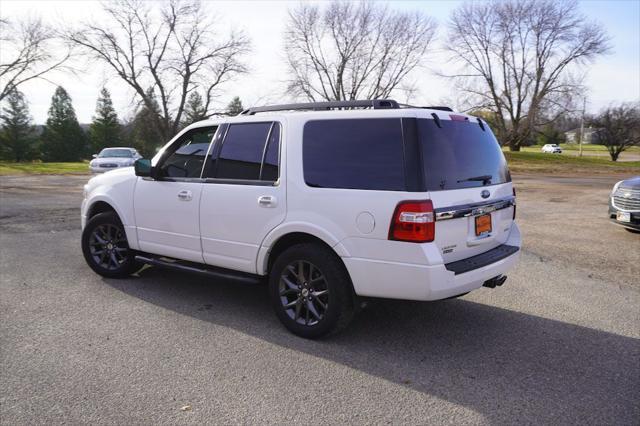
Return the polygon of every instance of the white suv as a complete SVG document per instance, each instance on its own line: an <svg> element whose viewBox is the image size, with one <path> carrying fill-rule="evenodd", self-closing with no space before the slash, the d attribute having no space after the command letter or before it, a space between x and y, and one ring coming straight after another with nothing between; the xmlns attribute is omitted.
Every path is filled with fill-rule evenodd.
<svg viewBox="0 0 640 426"><path fill-rule="evenodd" d="M82 209L82 249L87 262L94 271L106 277L125 277L147 264L242 280L268 280L271 301L279 319L291 332L307 338L319 337L347 325L361 296L429 301L459 296L482 286L501 286L518 257L522 239L515 221L515 195L505 158L486 121L443 108L400 107L394 100L375 100L283 105L249 109L237 117L208 120L190 125L170 141L152 160L139 159L134 168L117 170L92 178L85 187Z"/></svg>

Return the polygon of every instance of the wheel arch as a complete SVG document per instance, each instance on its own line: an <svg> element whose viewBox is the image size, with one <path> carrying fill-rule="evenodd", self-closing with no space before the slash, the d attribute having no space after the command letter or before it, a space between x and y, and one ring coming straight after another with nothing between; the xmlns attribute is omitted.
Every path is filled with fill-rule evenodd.
<svg viewBox="0 0 640 426"><path fill-rule="evenodd" d="M122 221L122 219L116 210L112 205L105 201L101 200L95 200L89 207L87 211L87 219L91 219L93 217L98 214L107 212L111 211L115 213Z"/></svg>
<svg viewBox="0 0 640 426"><path fill-rule="evenodd" d="M328 249L336 255L345 269L348 270L342 259L344 253L340 253L342 246L337 243L332 245L329 241L311 233L303 231L291 231L281 235L271 244L269 248L265 250L263 261L257 266L261 266L258 272L264 274L268 274L273 264L280 254L289 248L295 245L307 243L311 243L320 245Z"/></svg>
<svg viewBox="0 0 640 426"><path fill-rule="evenodd" d="M138 245L137 232L135 226L132 226L123 211L118 208L116 203L108 197L101 194L95 196L90 200L86 209L86 221L88 222L90 219L98 214L111 211L115 213L124 227L130 249L139 249Z"/></svg>

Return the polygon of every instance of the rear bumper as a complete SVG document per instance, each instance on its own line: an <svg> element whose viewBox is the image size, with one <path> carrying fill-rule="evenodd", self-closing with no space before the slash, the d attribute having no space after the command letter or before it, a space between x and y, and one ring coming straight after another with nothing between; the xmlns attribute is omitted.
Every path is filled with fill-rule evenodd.
<svg viewBox="0 0 640 426"><path fill-rule="evenodd" d="M505 274L514 267L519 258L521 243L521 235L518 227L514 222L508 238L504 245L519 249L502 257L498 256L496 261L457 274L452 270L447 269L447 265L443 264L431 266L346 257L343 260L350 274L356 294L363 296L424 301L445 299L480 288L484 282L496 276Z"/></svg>

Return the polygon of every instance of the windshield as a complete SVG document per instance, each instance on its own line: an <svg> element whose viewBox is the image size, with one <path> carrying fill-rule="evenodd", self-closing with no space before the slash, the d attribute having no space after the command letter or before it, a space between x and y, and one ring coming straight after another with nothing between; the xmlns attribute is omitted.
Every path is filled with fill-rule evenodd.
<svg viewBox="0 0 640 426"><path fill-rule="evenodd" d="M111 158L115 157L124 158L129 158L133 157L133 154L131 150L127 149L105 149L100 152L100 153L98 157L101 158Z"/></svg>
<svg viewBox="0 0 640 426"><path fill-rule="evenodd" d="M441 128L432 119L418 119L418 130L421 146L426 186L428 191L446 190L468 188L499 184L511 181L505 158L497 141L486 123L483 128L475 121L465 121L439 120Z"/></svg>

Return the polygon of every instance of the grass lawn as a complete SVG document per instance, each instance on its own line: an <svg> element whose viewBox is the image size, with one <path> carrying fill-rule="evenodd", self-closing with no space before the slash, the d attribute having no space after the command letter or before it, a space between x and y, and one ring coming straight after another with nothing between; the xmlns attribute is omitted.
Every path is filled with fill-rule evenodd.
<svg viewBox="0 0 640 426"><path fill-rule="evenodd" d="M49 163L35 162L16 163L12 162L0 162L0 175L12 175L35 174L89 174L88 162Z"/></svg>
<svg viewBox="0 0 640 426"><path fill-rule="evenodd" d="M604 155L609 155L607 149L604 145L588 144L583 144L583 152L594 152L601 153ZM559 146L565 151L572 151L578 152L580 148L579 149L579 144L568 144L564 143ZM532 145L534 146L522 147L523 152L541 152L542 145ZM634 146L629 148L624 152L635 153L640 153L640 146Z"/></svg>
<svg viewBox="0 0 640 426"><path fill-rule="evenodd" d="M608 153L607 149L604 145L590 144L583 144L583 151L592 151ZM566 144L559 144L563 150L574 151L579 151L579 144ZM636 153L640 152L640 146L635 146L627 148L626 152L636 152ZM539 149L543 148L539 145Z"/></svg>
<svg viewBox="0 0 640 426"><path fill-rule="evenodd" d="M533 173L564 174L568 175L575 174L601 174L614 173L636 175L640 175L640 161L620 162L613 162L607 157L583 157L556 155L527 151L514 152L504 151L511 171L517 173Z"/></svg>

